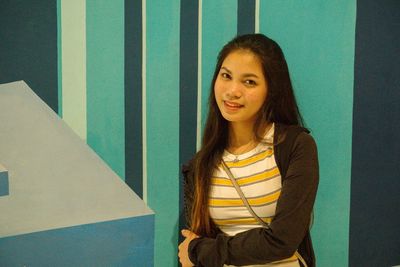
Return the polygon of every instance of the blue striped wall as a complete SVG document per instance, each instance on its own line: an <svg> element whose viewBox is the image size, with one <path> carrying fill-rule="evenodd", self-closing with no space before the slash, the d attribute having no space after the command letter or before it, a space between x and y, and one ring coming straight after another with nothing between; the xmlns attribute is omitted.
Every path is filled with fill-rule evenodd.
<svg viewBox="0 0 400 267"><path fill-rule="evenodd" d="M200 83L201 81L200 95L200 108L199 112L201 116L201 125L197 126L201 129L197 132L200 134L202 126L205 123L207 110L207 105L213 71L215 67L217 54L224 44L235 36L237 32L237 1L202 1L202 21L201 25L202 29L201 36L201 76Z"/></svg>
<svg viewBox="0 0 400 267"><path fill-rule="evenodd" d="M315 211L315 221L312 231L319 266L347 266L348 257L350 198L352 126L354 49L355 21L355 2L346 0L336 1L309 1L305 3L297 1L283 1L261 1L260 14L260 30L270 35L281 44L287 58L295 91L306 125L310 128L318 146L320 162L320 182ZM336 257L334 261L332 256L334 250Z"/></svg>
<svg viewBox="0 0 400 267"><path fill-rule="evenodd" d="M86 63L86 86L81 93L87 98L85 110L70 119L70 126L78 132L84 132L74 127L74 120L84 121L87 128L86 140L97 152L148 204L156 213L155 230L155 266L177 266L178 229L185 221L179 221L182 201L180 166L190 158L199 146L202 128L205 119L211 78L219 48L238 33L261 32L280 42L288 61L296 94L307 125L311 130L318 144L321 170L321 180L315 208L315 222L312 232L319 266L359 266L356 261L362 254L356 249L361 241L368 240L367 233L354 226L369 217L368 211L359 208L369 184L362 191L359 185L366 175L353 167L368 164L366 157L360 157L362 144L360 131L370 138L380 138L379 134L361 127L372 115L359 105L367 98L373 98L378 108L391 107L391 120L400 119L394 104L400 97L394 90L387 93L388 98L381 98L365 93L354 75L374 77L380 74L387 83L386 88L398 88L393 70L398 70L398 64L384 72L378 68L373 74L359 71L357 62L396 43L390 33L396 30L385 25L396 25L399 15L388 10L399 10L398 0L380 2L380 16L373 16L364 10L377 10L370 1L341 0L334 3L311 0L306 2L273 0L269 1L252 0L142 1L127 0L109 1L85 0L85 22L86 36L75 42L85 42L86 58L75 58ZM74 108L74 103L62 99L72 90L65 81L69 66L60 59L74 56L73 50L61 49L69 45L60 34L72 27L59 17L66 11L61 8L65 0L52 0L53 8L43 8L36 12L45 17L32 14L41 23L49 17L58 22L58 29L40 28L44 40L53 40L54 48L39 56L53 59L55 65L47 65L39 60L30 60L42 66L42 74L32 77L28 75L29 65L17 69L22 75L3 74L4 61L0 61L0 82L10 79L30 79L39 85L31 87L62 116ZM0 37L30 26L0 15L1 24L11 25L0 29ZM20 60L28 47L15 38L6 43L0 42L0 55L17 41L19 45L13 57L7 57L7 61ZM393 157L399 150L394 150L383 158L392 167L383 173L385 177L400 177ZM394 229L389 220L398 221L398 214L387 211L386 230L378 239L385 240ZM397 127L386 125L384 135L389 145L395 143L394 138ZM373 39L369 38L372 25L381 25L383 31ZM22 8L27 3L6 1L8 10ZM400 264L399 253L392 253L389 264ZM392 198L384 196L387 205L399 200L394 193ZM388 180L392 189L400 187L398 181ZM394 241L386 248L394 250L398 244ZM32 41L36 52L41 44ZM46 86L52 78L54 85ZM9 14L2 7L1 14ZM54 42L58 35L58 49ZM376 60L390 60L379 56ZM58 70L58 75L47 70ZM355 56L355 50L364 52ZM364 47L371 44L370 51Z"/></svg>
<svg viewBox="0 0 400 267"><path fill-rule="evenodd" d="M124 178L125 174L125 152L124 148L125 144L124 113L124 0L113 1L100 0L86 0L86 57L87 85L86 89L87 97L87 142L116 172L119 176ZM63 88L65 92L68 88Z"/></svg>
<svg viewBox="0 0 400 267"><path fill-rule="evenodd" d="M400 145L399 141L400 125L400 63L399 59L400 51L400 1L393 0L380 2L370 0L358 1L355 46L355 67L352 158L351 201L349 256L350 266L400 266L400 233L399 229L400 213Z"/></svg>
<svg viewBox="0 0 400 267"><path fill-rule="evenodd" d="M202 15L199 11L200 6L197 1L181 1L180 12L181 12L180 23L180 30L179 83L179 160L179 166L187 162L193 156L196 151L197 141L197 113L198 105L197 101L198 97L199 71L199 64L193 64L193 62L199 62L199 57L198 52L201 45L199 35L199 19ZM179 197L179 206L180 214L179 229L186 228L186 222L183 213L183 188L180 186ZM182 175L180 175L180 184L183 184ZM179 236L179 242L183 241L182 236Z"/></svg>
<svg viewBox="0 0 400 267"><path fill-rule="evenodd" d="M143 84L142 70L143 52L142 38L143 34L142 27L143 29L142 5L142 1L133 1L125 0L125 35L125 47L124 54L133 56L125 56L124 68L125 70L124 76L125 82L125 93L124 97L125 101L125 111L124 115L125 133L125 182L141 197L143 197L143 158L142 154L143 148L143 128L141 115L143 107L143 94L142 90ZM131 55L135 50L135 56Z"/></svg>
<svg viewBox="0 0 400 267"><path fill-rule="evenodd" d="M237 33L238 35L258 32L257 30L256 32L256 0L239 0L238 2L237 13ZM257 14L257 17L259 17L259 14Z"/></svg>
<svg viewBox="0 0 400 267"><path fill-rule="evenodd" d="M146 98L147 144L147 197L147 203L156 212L155 233L155 266L176 266L177 260L178 227L179 181L179 60L179 21L180 5L179 1L159 1L147 1L146 6L147 29L146 38L147 47L146 78Z"/></svg>

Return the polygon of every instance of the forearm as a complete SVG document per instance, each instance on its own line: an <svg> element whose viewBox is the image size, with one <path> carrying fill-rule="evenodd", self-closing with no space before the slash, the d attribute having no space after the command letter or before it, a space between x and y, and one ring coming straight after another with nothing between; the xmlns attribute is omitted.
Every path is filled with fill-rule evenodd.
<svg viewBox="0 0 400 267"><path fill-rule="evenodd" d="M276 239L270 230L263 228L256 228L231 237L222 234L218 235L215 239L211 238L200 238L191 242L189 246L189 256L192 262L194 262L196 266L223 266L223 264L242 265L259 264L263 264L280 260L286 259L293 255L296 249L290 244L285 243L283 240Z"/></svg>

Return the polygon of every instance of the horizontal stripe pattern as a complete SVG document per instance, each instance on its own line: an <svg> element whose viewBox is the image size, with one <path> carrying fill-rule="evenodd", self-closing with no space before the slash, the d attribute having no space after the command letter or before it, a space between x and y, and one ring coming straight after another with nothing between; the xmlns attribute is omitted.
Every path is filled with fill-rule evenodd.
<svg viewBox="0 0 400 267"><path fill-rule="evenodd" d="M257 214L269 224L275 216L276 204L281 192L281 178L280 173L275 161L273 146L270 144L273 139L274 125L265 136L265 142L258 144L257 147L250 151L240 155L231 155L228 151L224 151L223 158L229 167L233 175L241 188L249 203ZM209 201L209 207L211 216L220 229L229 235L233 235L237 233L261 226L252 216L247 209L232 183L229 177L222 167L223 166L219 166L214 172L211 182L211 189Z"/></svg>
<svg viewBox="0 0 400 267"><path fill-rule="evenodd" d="M271 223L275 215L277 201L281 193L281 176L275 160L273 147L271 144L273 139L274 127L273 125L265 136L265 142L258 144L256 148L246 153L239 155L233 155L226 151L223 156L223 159L227 164L255 213L267 224ZM231 180L220 164L214 172L211 182L211 191L209 201L210 214L215 224L225 233L232 236L238 233L252 229L262 227L259 223L249 212L233 185ZM297 258L294 254L292 257L276 262L261 266L283 266L287 267L298 266Z"/></svg>
<svg viewBox="0 0 400 267"><path fill-rule="evenodd" d="M258 221L253 217L248 217L246 218L240 218L222 219L215 219L214 217L214 222L218 225L253 225L258 224ZM269 223L272 221L272 217L263 217L261 218L264 222Z"/></svg>
<svg viewBox="0 0 400 267"><path fill-rule="evenodd" d="M269 205L277 201L280 195L280 190L278 190L272 193L256 197L247 197L248 202L252 206L264 206ZM209 205L212 207L232 207L245 206L241 198L240 197L238 198L210 198Z"/></svg>
<svg viewBox="0 0 400 267"><path fill-rule="evenodd" d="M295 254L289 258L271 263L272 266L277 266L277 267L282 265L281 264L287 263L297 262L298 260L297 256ZM280 264L279 266L276 264ZM296 266L298 265L293 265ZM290 266L292 266L291 264Z"/></svg>
<svg viewBox="0 0 400 267"><path fill-rule="evenodd" d="M226 161L227 166L230 168L239 168L248 167L248 166L264 160L267 158L271 157L273 155L273 151L272 147L268 147L268 149L267 150L252 156L239 161L234 160L228 161Z"/></svg>
<svg viewBox="0 0 400 267"><path fill-rule="evenodd" d="M279 169L276 167L269 170L266 170L262 172L252 175L246 177L242 177L237 179L237 183L241 186L251 185L252 184L268 180L277 177L279 174ZM212 185L223 186L234 186L229 178L221 177L213 177L211 181Z"/></svg>

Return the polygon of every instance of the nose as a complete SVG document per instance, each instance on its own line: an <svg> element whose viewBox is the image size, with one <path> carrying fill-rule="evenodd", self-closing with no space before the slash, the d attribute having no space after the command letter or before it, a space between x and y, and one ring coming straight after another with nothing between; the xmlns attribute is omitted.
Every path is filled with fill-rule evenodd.
<svg viewBox="0 0 400 267"><path fill-rule="evenodd" d="M242 94L241 91L241 84L237 82L232 82L230 85L229 89L227 91L227 95L228 99L236 99L240 98Z"/></svg>

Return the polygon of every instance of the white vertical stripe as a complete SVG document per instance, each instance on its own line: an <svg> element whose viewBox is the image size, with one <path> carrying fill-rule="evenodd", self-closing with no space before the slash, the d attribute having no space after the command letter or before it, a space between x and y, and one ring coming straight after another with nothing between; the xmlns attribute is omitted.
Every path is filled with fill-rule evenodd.
<svg viewBox="0 0 400 267"><path fill-rule="evenodd" d="M147 55L146 48L146 0L142 0L142 148L143 146L142 152L142 156L143 166L142 164L143 172L143 200L147 205L147 113L146 115L147 110L146 105L147 107L146 92L146 76L147 78L146 69L146 53Z"/></svg>
<svg viewBox="0 0 400 267"><path fill-rule="evenodd" d="M62 72L61 76L62 100L62 108L63 120L85 141L87 137L87 117L86 94L86 1L74 1L60 0L61 28L61 65Z"/></svg>
<svg viewBox="0 0 400 267"><path fill-rule="evenodd" d="M201 130L202 114L202 0L199 0L198 13L198 67L198 73L197 78L198 82L197 87L197 125L196 144L196 148L197 152L200 149L201 145L201 134L202 128Z"/></svg>
<svg viewBox="0 0 400 267"><path fill-rule="evenodd" d="M260 0L255 0L255 33L259 33L260 29L259 31L260 22L259 24L260 7Z"/></svg>

